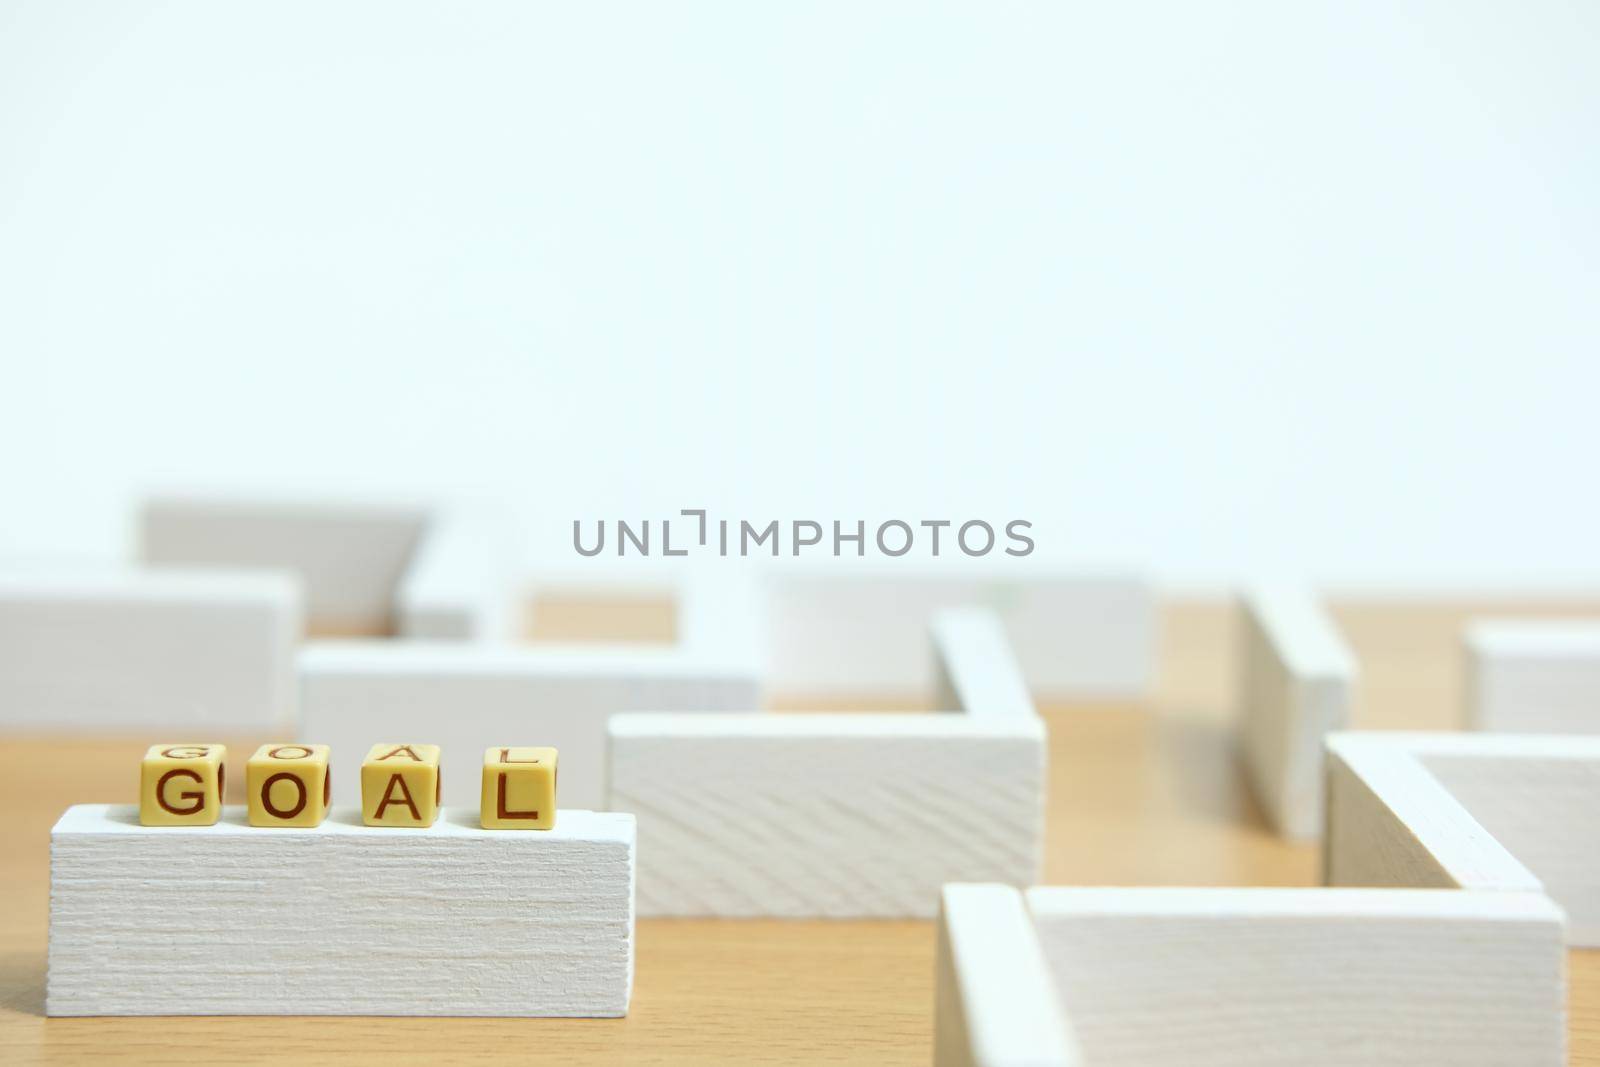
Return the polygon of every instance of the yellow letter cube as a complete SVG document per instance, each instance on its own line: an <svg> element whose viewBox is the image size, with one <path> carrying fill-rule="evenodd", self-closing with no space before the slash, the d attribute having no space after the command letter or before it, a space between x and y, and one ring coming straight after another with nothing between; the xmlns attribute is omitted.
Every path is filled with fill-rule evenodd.
<svg viewBox="0 0 1600 1067"><path fill-rule="evenodd" d="M439 746L379 744L370 749L361 766L361 787L364 824L371 826L429 827L438 815L441 792L440 777L440 751Z"/></svg>
<svg viewBox="0 0 1600 1067"><path fill-rule="evenodd" d="M331 783L329 769L329 747L324 745L277 744L261 746L248 761L246 770L249 825L260 827L313 827L319 825L326 816L331 798Z"/></svg>
<svg viewBox="0 0 1600 1067"><path fill-rule="evenodd" d="M140 820L143 825L153 826L213 825L220 819L223 801L225 746L212 744L152 745L143 757L141 769Z"/></svg>
<svg viewBox="0 0 1600 1067"><path fill-rule="evenodd" d="M483 776L480 819L482 827L489 829L552 829L555 823L556 805L557 750L549 747L504 747L486 749Z"/></svg>

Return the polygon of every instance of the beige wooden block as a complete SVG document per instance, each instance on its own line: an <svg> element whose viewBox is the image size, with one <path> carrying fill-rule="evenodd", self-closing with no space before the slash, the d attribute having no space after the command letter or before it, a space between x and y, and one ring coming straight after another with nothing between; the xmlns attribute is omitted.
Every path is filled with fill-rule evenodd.
<svg viewBox="0 0 1600 1067"><path fill-rule="evenodd" d="M215 824L221 815L225 782L225 746L212 744L151 745L141 762L140 823L147 826L186 826Z"/></svg>
<svg viewBox="0 0 1600 1067"><path fill-rule="evenodd" d="M442 793L439 746L422 744L385 744L372 745L361 767L361 782L363 822L370 826L431 827L438 815Z"/></svg>
<svg viewBox="0 0 1600 1067"><path fill-rule="evenodd" d="M556 825L557 749L548 747L500 747L486 749L483 770L480 821L484 829L521 829L550 830Z"/></svg>
<svg viewBox="0 0 1600 1067"><path fill-rule="evenodd" d="M315 827L326 817L331 799L330 749L325 745L278 744L261 746L246 764L248 824L258 827Z"/></svg>

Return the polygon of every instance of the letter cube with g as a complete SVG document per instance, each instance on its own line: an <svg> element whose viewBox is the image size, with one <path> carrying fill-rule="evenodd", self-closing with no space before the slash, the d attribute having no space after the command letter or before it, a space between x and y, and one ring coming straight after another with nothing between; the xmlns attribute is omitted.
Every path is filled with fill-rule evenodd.
<svg viewBox="0 0 1600 1067"><path fill-rule="evenodd" d="M249 825L260 827L314 827L320 825L327 813L331 796L331 784L329 770L329 746L322 745L278 744L261 746L247 762L246 775Z"/></svg>
<svg viewBox="0 0 1600 1067"><path fill-rule="evenodd" d="M486 749L482 784L480 822L485 829L552 829L555 823L556 803L557 749L548 747L502 747Z"/></svg>
<svg viewBox="0 0 1600 1067"><path fill-rule="evenodd" d="M225 746L211 744L151 745L143 758L141 768L140 823L149 826L213 825L220 819L223 800Z"/></svg>
<svg viewBox="0 0 1600 1067"><path fill-rule="evenodd" d="M440 750L438 746L421 744L411 745L378 744L370 749L361 767L361 787L364 824L372 826L430 827L437 817L441 792L440 775Z"/></svg>

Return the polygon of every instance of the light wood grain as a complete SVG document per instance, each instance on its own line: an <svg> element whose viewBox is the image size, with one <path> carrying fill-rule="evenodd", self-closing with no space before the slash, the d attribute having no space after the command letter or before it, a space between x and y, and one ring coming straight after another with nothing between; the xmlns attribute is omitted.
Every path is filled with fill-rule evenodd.
<svg viewBox="0 0 1600 1067"><path fill-rule="evenodd" d="M144 736L92 741L16 740L0 743L0 957L0 1063L78 1063L99 1054L125 1062L254 1063L287 1061L392 1064L433 1057L453 1063L503 1063L509 1054L577 1064L830 1063L927 1064L931 1055L935 934L933 922L641 921L632 1014L623 1020L257 1019L247 1018L43 1019L49 827L70 803L132 801ZM1319 876L1316 846L1282 842L1266 828L1239 774L1227 713L1233 687L1235 610L1226 603L1193 602L1169 607L1164 616L1161 678L1154 707L1046 707L1052 759L1047 830L1046 882L1062 884L1313 885ZM1457 605L1334 608L1364 669L1356 724L1420 728L1453 718L1461 666L1454 630L1469 611ZM1569 953L1570 1063L1600 1067L1600 951ZM242 754L268 738L216 738ZM1495 609L1526 615L1529 606L1496 604ZM243 782L242 766L230 768L229 783Z"/></svg>

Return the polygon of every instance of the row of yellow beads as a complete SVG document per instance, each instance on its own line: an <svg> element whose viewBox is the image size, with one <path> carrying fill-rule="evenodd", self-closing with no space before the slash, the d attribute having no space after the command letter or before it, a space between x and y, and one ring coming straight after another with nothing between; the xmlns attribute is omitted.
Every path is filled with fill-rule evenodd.
<svg viewBox="0 0 1600 1067"><path fill-rule="evenodd" d="M279 744L260 746L245 765L249 825L259 827L315 827L326 818L331 802L330 748L325 745ZM148 826L214 825L222 816L226 747L219 744L151 745L141 763L140 822ZM368 826L429 827L437 820L441 800L440 747L426 744L380 744L372 747L361 764L363 822ZM486 829L552 829L556 812L557 750L549 747L500 747L485 750L479 822Z"/></svg>

